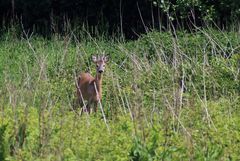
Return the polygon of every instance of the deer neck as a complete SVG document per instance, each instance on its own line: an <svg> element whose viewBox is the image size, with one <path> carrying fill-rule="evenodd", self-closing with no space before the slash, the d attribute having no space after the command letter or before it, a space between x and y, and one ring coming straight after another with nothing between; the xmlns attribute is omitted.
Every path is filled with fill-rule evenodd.
<svg viewBox="0 0 240 161"><path fill-rule="evenodd" d="M97 91L98 91L99 95L101 95L102 89L102 74L97 73L95 79Z"/></svg>

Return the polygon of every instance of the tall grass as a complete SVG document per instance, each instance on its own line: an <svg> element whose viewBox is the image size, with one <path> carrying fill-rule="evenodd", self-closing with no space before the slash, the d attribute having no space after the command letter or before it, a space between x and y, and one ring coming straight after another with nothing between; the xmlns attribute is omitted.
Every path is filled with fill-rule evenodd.
<svg viewBox="0 0 240 161"><path fill-rule="evenodd" d="M196 33L177 32L175 38L168 32L162 33L153 31L141 36L137 41L122 41L115 39L110 40L103 38L94 38L86 32L84 39L79 39L72 33L63 37L56 36L49 40L40 37L30 36L23 32L22 38L17 38L11 33L5 35L0 42L0 116L0 158L7 160L140 160L238 160L240 155L239 151L240 129L239 120L240 64L240 37L238 32L228 32L210 29L199 29ZM103 77L103 98L102 103L107 122L103 121L100 109L97 115L87 115L79 116L77 111L71 111L75 97L75 80L78 74L88 69L94 75L95 69L90 60L92 54L107 53L111 60Z"/></svg>

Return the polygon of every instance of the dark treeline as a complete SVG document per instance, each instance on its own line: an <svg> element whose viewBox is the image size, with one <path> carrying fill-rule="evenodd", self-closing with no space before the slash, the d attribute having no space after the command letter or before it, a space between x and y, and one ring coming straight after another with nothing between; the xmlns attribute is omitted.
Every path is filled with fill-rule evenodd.
<svg viewBox="0 0 240 161"><path fill-rule="evenodd" d="M154 28L156 29L165 30L169 28L169 21L177 28L191 29L192 25L202 26L213 22L221 28L225 28L239 20L240 14L239 8L240 4L240 0L221 0L217 1L211 0L170 0L166 1L160 0L0 0L0 12L1 30L4 31L13 25L17 25L22 24L25 30L34 32L45 36L51 35L53 33L64 33L71 29L78 29L75 27L85 27L88 31L94 33L96 29L100 32L117 33L118 35L122 34L127 38L133 38L137 37L137 34L145 32L148 29Z"/></svg>

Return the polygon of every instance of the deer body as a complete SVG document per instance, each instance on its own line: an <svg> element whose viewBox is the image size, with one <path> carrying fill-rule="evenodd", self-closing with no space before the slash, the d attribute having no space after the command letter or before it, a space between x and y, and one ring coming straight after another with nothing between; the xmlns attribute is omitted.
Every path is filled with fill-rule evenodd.
<svg viewBox="0 0 240 161"><path fill-rule="evenodd" d="M78 98L81 98L81 94L82 92L82 96L84 100L88 100L93 101L95 102L100 100L98 99L101 99L101 83L100 83L102 80L97 79L90 75L90 73L81 73L78 80L78 84L80 91L78 89L77 92ZM95 90L95 85L93 84L96 84L96 88ZM97 88L97 92L96 91ZM98 92L98 94L96 93ZM81 93L80 92L81 90Z"/></svg>
<svg viewBox="0 0 240 161"><path fill-rule="evenodd" d="M80 106L84 106L84 100L88 101L86 108L87 108L88 113L90 113L90 109L92 105L93 107L94 112L96 112L98 103L101 101L102 95L102 73L103 73L105 68L105 64L107 61L107 57L103 56L96 58L98 57L93 56L93 61L96 65L96 76L94 77L89 73L84 73L80 74L80 75L77 82L77 97L79 104L80 102ZM83 108L82 107L81 114L83 110Z"/></svg>

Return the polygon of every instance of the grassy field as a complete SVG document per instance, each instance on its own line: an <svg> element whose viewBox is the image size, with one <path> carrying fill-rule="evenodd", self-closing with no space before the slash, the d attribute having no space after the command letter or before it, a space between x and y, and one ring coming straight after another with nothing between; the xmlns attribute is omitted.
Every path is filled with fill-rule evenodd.
<svg viewBox="0 0 240 161"><path fill-rule="evenodd" d="M240 33L232 31L226 32L210 29L202 29L194 33L178 32L175 39L170 33L152 31L134 41L125 41L101 37L93 38L87 34L77 38L73 33L62 37L54 36L50 39L45 39L38 36L29 37L23 36L17 37L14 33L10 32L2 36L0 43L0 160L87 160L139 160L143 161L148 160L240 160L240 65ZM97 114L79 116L79 111L71 111L75 95L75 80L79 73L88 70L95 76L95 67L91 61L91 55L103 53L109 55L110 59L103 77L103 98L102 103L107 122L104 122L103 113L99 109Z"/></svg>

